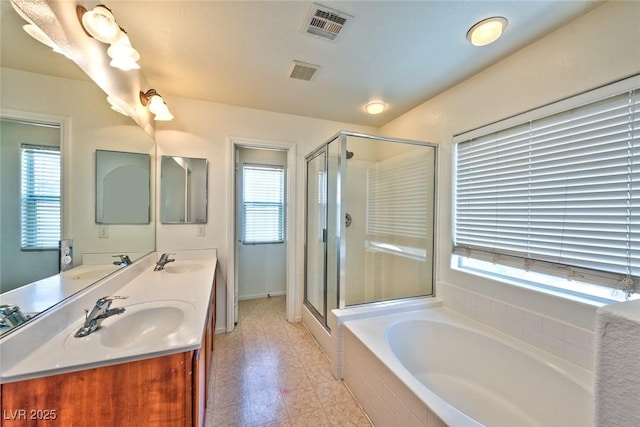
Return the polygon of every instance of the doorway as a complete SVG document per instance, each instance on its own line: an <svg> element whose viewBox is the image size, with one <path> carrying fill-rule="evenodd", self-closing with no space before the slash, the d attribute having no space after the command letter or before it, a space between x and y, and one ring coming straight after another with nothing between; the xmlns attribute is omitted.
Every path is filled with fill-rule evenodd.
<svg viewBox="0 0 640 427"><path fill-rule="evenodd" d="M295 290L293 285L295 274L295 194L296 190L295 169L295 148L294 144L240 139L230 139L230 215L227 279L227 332L232 331L239 319L238 301L246 299L266 298L285 295L287 321L295 321Z"/></svg>

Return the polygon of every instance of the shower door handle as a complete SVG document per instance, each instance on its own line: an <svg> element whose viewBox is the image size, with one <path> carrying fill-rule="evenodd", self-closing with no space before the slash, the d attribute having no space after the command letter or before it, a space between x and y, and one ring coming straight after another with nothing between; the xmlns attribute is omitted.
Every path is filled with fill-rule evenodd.
<svg viewBox="0 0 640 427"><path fill-rule="evenodd" d="M348 213L346 213L345 218L345 227L347 227L347 228L351 225L352 221L352 218L350 214Z"/></svg>

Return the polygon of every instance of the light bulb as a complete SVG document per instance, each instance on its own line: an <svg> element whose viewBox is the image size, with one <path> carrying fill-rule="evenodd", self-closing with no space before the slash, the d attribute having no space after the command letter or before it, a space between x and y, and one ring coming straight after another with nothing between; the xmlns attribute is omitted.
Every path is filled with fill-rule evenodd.
<svg viewBox="0 0 640 427"><path fill-rule="evenodd" d="M92 36L101 42L111 44L116 42L121 36L122 32L117 24L113 15L109 9L103 5L99 5L90 11L86 11L82 16L82 24L85 30Z"/></svg>
<svg viewBox="0 0 640 427"><path fill-rule="evenodd" d="M502 34L507 25L507 20L502 17L493 17L479 22L472 27L468 32L467 35L468 40L475 46L485 46L497 40Z"/></svg>

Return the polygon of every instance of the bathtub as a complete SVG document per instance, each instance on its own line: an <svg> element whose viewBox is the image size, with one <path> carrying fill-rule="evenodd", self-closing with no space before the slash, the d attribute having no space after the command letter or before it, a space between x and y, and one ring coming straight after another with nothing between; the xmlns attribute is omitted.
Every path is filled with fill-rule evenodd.
<svg viewBox="0 0 640 427"><path fill-rule="evenodd" d="M433 425L506 427L584 427L593 425L593 376L592 372L441 307L345 322L344 361L344 380L376 425L398 425L408 423L429 426Z"/></svg>

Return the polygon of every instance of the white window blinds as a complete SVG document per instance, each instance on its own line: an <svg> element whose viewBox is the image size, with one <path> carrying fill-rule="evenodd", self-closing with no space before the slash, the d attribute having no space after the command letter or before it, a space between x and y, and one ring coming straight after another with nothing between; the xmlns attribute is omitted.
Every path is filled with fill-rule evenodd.
<svg viewBox="0 0 640 427"><path fill-rule="evenodd" d="M58 247L61 232L60 163L60 152L57 147L37 146L22 144L21 150L21 249L53 249Z"/></svg>
<svg viewBox="0 0 640 427"><path fill-rule="evenodd" d="M640 90L631 91L457 144L455 162L455 217L454 252L461 255L613 287L632 289L640 275Z"/></svg>
<svg viewBox="0 0 640 427"><path fill-rule="evenodd" d="M243 243L247 244L268 243L280 243L284 241L284 168L279 166L261 165L252 165L244 164L243 169Z"/></svg>
<svg viewBox="0 0 640 427"><path fill-rule="evenodd" d="M372 234L398 236L423 239L426 237L427 227L428 193L425 188L430 167L427 157L427 150L417 149L406 155L391 158L374 164L367 172L367 233Z"/></svg>

